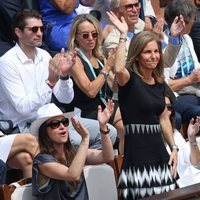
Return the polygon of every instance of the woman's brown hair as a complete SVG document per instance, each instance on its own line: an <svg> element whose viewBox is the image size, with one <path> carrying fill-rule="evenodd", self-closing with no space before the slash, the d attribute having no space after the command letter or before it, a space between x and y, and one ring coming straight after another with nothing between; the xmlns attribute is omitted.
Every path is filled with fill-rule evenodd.
<svg viewBox="0 0 200 200"><path fill-rule="evenodd" d="M160 55L160 59L157 66L153 71L153 78L159 83L163 83L164 79L164 74L163 76L164 70L164 66L162 50L162 44L158 36L155 34L151 32L147 31L143 31L139 33L135 35L135 36L131 41L129 48L127 60L126 67L128 71L136 73L137 75L143 79L145 79L139 71L138 66L138 61L137 61L139 56L148 43L154 41L157 43L159 50Z"/></svg>

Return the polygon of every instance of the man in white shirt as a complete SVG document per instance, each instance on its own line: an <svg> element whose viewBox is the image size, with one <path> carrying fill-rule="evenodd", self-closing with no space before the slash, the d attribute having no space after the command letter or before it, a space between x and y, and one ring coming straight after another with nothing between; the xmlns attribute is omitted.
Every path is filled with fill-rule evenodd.
<svg viewBox="0 0 200 200"><path fill-rule="evenodd" d="M54 93L58 100L64 103L68 103L71 102L74 96L73 83L71 79L66 76L68 76L68 72L74 63L75 54L65 57L63 52L49 63L51 57L49 53L37 47L42 45L42 37L44 28L39 14L34 11L23 11L16 14L14 18L14 31L17 42L15 46L3 55L0 59L0 64L1 68L0 73L0 80L1 84L0 89L1 93L0 102L0 111L2 119L10 119L13 121L14 127L19 126L20 132L26 127L26 123L34 120L36 115L38 108L45 104L50 102L51 100L52 93Z"/></svg>
<svg viewBox="0 0 200 200"><path fill-rule="evenodd" d="M42 23L40 14L32 10L22 10L15 15L13 19L13 24L15 36L17 42L15 46L3 55L0 59L0 118L7 120L9 119L13 121L14 127L13 133L21 132L22 133L29 132L29 127L32 121L34 121L36 116L37 110L44 105L51 102L53 93L59 102L67 104L71 102L74 96L73 83L68 74L75 61L76 54L76 50L66 55L63 50L58 54L52 58L49 53L37 47L41 46L44 27ZM91 144L100 149L100 138L98 122L94 120L84 119L80 118L80 122L94 135L91 135ZM80 140L78 133L71 127L71 135L72 143L78 145ZM110 137L113 143L115 142L116 134L116 130L109 125L111 129Z"/></svg>

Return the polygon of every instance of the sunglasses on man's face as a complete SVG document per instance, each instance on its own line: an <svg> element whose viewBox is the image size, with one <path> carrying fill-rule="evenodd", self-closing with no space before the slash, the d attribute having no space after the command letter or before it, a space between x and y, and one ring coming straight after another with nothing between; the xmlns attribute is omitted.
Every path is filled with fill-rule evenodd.
<svg viewBox="0 0 200 200"><path fill-rule="evenodd" d="M50 129L55 129L59 128L61 123L62 123L63 126L66 127L69 125L69 119L67 118L63 118L60 120L54 120L48 123L47 126L48 127L52 128Z"/></svg>
<svg viewBox="0 0 200 200"><path fill-rule="evenodd" d="M34 27L24 27L27 28L33 32L33 33L37 33L40 28L41 33L42 32L44 32L45 28L45 26L39 26L41 27L37 26L32 26Z"/></svg>
<svg viewBox="0 0 200 200"><path fill-rule="evenodd" d="M133 8L133 7L137 9L140 9L140 4L138 1L137 3L124 5L121 7L123 7L127 10L132 10Z"/></svg>
<svg viewBox="0 0 200 200"><path fill-rule="evenodd" d="M98 37L98 33L96 32L88 32L86 33L76 33L80 35L81 35L83 39L88 39L90 35L90 33L93 39Z"/></svg>

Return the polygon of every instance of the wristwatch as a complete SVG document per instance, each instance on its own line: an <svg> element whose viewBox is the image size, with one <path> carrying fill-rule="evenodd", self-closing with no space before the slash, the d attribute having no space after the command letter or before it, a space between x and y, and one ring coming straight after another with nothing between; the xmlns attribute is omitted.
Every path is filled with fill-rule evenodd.
<svg viewBox="0 0 200 200"><path fill-rule="evenodd" d="M106 128L108 130L104 131L100 129L100 133L106 135L110 132L110 130L107 125Z"/></svg>
<svg viewBox="0 0 200 200"><path fill-rule="evenodd" d="M62 80L67 80L71 77L67 74L68 75L64 77L62 76L58 77Z"/></svg>
<svg viewBox="0 0 200 200"><path fill-rule="evenodd" d="M109 72L102 70L101 69L100 74L102 74L103 75L106 80L107 80L108 76L109 76Z"/></svg>
<svg viewBox="0 0 200 200"><path fill-rule="evenodd" d="M179 149L177 145L175 144L173 144L170 146L171 150L171 151L175 149L178 151L179 151Z"/></svg>

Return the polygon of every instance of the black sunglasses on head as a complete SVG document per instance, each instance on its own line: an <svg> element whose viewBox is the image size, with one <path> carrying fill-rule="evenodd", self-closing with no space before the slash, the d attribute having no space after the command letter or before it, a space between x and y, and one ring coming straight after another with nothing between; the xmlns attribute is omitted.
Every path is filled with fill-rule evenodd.
<svg viewBox="0 0 200 200"><path fill-rule="evenodd" d="M69 125L69 119L67 118L63 118L60 120L54 120L48 123L47 122L47 127L49 127L53 129L59 128L61 123L62 123L63 126L66 127Z"/></svg>
<svg viewBox="0 0 200 200"><path fill-rule="evenodd" d="M33 33L37 33L40 28L41 33L42 32L44 32L45 28L45 26L35 26L31 27L24 27L27 28L33 32Z"/></svg>

